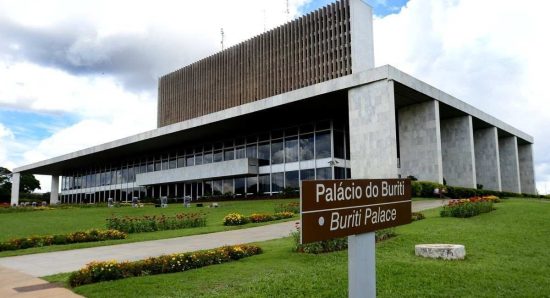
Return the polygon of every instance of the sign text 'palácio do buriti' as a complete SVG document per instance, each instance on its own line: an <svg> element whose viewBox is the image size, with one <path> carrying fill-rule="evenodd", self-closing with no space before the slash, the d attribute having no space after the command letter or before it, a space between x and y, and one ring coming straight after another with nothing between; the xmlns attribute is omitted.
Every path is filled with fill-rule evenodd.
<svg viewBox="0 0 550 298"><path fill-rule="evenodd" d="M409 179L360 179L358 180L320 180L302 181L301 192L301 243L307 243L375 231L381 229L411 223L411 183Z"/></svg>

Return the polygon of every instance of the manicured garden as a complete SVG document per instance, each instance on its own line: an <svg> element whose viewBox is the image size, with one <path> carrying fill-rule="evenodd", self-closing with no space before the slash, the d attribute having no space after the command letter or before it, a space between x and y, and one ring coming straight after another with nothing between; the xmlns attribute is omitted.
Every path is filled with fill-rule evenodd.
<svg viewBox="0 0 550 298"><path fill-rule="evenodd" d="M427 218L395 229L397 236L377 243L377 288L379 297L419 297L434 296L457 297L539 297L550 293L550 228L549 219L550 205L548 201L525 199L507 199L495 206L496 210L468 218L440 217L441 208L423 212ZM76 287L74 291L87 297L111 297L114 292L118 297L152 296L175 297L179 296L194 297L313 297L345 297L347 293L347 251L319 254L293 253L294 243L292 237L282 239L257 243L263 249L263 254L224 264L197 269L186 272L130 278ZM421 258L414 255L414 245L422 243L456 243L466 245L467 258L462 261L445 261ZM46 278L52 281L66 281L70 274L62 274Z"/></svg>
<svg viewBox="0 0 550 298"><path fill-rule="evenodd" d="M256 214L272 214L277 211L280 206L299 201L296 199L282 199L278 200L261 200L220 202L218 208L208 208L206 202L204 207L198 207L194 204L189 208L185 208L180 204L171 204L166 208L156 208L152 206L146 206L142 208L122 207L117 208L97 207L82 208L78 207L68 208L57 208L38 211L4 213L0 215L0 243L11 239L29 237L34 235L41 236L66 234L94 229L107 229L107 219L117 218L116 224L133 229L150 230L156 232L130 233L125 239L94 242L78 243L29 248L20 250L0 251L0 257L81 248L169 238L238 229L274 223L277 222L253 222L238 226L224 226L223 221L224 217L231 213ZM203 222L177 225L168 222L184 213L179 217L195 217L199 214L204 214L206 221L205 226L201 226ZM136 219L143 219L146 215L149 223L145 226L141 220L140 227L136 223ZM163 225L167 230L158 231ZM278 222L292 219L280 219Z"/></svg>

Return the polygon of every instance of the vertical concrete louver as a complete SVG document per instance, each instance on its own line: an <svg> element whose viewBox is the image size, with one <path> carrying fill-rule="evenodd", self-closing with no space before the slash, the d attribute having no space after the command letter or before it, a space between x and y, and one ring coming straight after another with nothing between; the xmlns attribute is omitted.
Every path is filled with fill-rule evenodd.
<svg viewBox="0 0 550 298"><path fill-rule="evenodd" d="M279 94L343 76L352 74L350 3L359 0L343 0L330 5L192 64L160 78L158 93L158 127L164 126ZM372 62L358 59L358 64L373 67ZM372 46L372 41L363 45L367 49ZM361 30L373 30L369 27ZM357 38L359 43L364 39Z"/></svg>

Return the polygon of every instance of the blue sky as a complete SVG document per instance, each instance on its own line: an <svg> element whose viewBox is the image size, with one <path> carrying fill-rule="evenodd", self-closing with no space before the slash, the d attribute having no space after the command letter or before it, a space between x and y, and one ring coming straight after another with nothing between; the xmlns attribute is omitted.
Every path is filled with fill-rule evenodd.
<svg viewBox="0 0 550 298"><path fill-rule="evenodd" d="M11 168L53 157L156 128L156 84L160 76L220 50L220 29L224 28L226 45L235 44L282 24L289 19L284 0L219 0L195 1L163 0L163 6L152 0L137 1L129 0L52 0L32 1L33 9L28 9L29 1L0 1L0 166ZM545 111L550 110L550 92L546 87L546 68L550 63L550 44L545 39L550 22L546 12L550 10L550 2L527 0L520 4L500 0L409 0L366 0L374 9L375 66L390 64L534 136L536 175L539 191L550 191L550 122ZM290 15L296 17L324 6L332 1L289 0ZM49 188L47 178L41 178L45 190ZM128 5L132 5L132 14L127 13Z"/></svg>
<svg viewBox="0 0 550 298"><path fill-rule="evenodd" d="M373 7L374 15L381 17L391 14L398 13L401 7L405 6L408 0L368 0L364 1ZM310 12L334 2L329 0L319 0L315 1L312 1L302 6L300 10L306 13Z"/></svg>

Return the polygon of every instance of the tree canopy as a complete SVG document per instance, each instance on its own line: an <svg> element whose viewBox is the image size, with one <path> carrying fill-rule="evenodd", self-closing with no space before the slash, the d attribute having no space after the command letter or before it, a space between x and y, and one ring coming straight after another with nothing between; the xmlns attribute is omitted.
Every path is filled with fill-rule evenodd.
<svg viewBox="0 0 550 298"><path fill-rule="evenodd" d="M9 200L11 196L11 191L12 185L11 180L12 176L12 172L6 168L0 166L0 199L4 200L8 199ZM20 193L30 193L37 189L41 189L40 182L41 181L37 180L33 174L23 173L25 174L21 174L20 181Z"/></svg>

